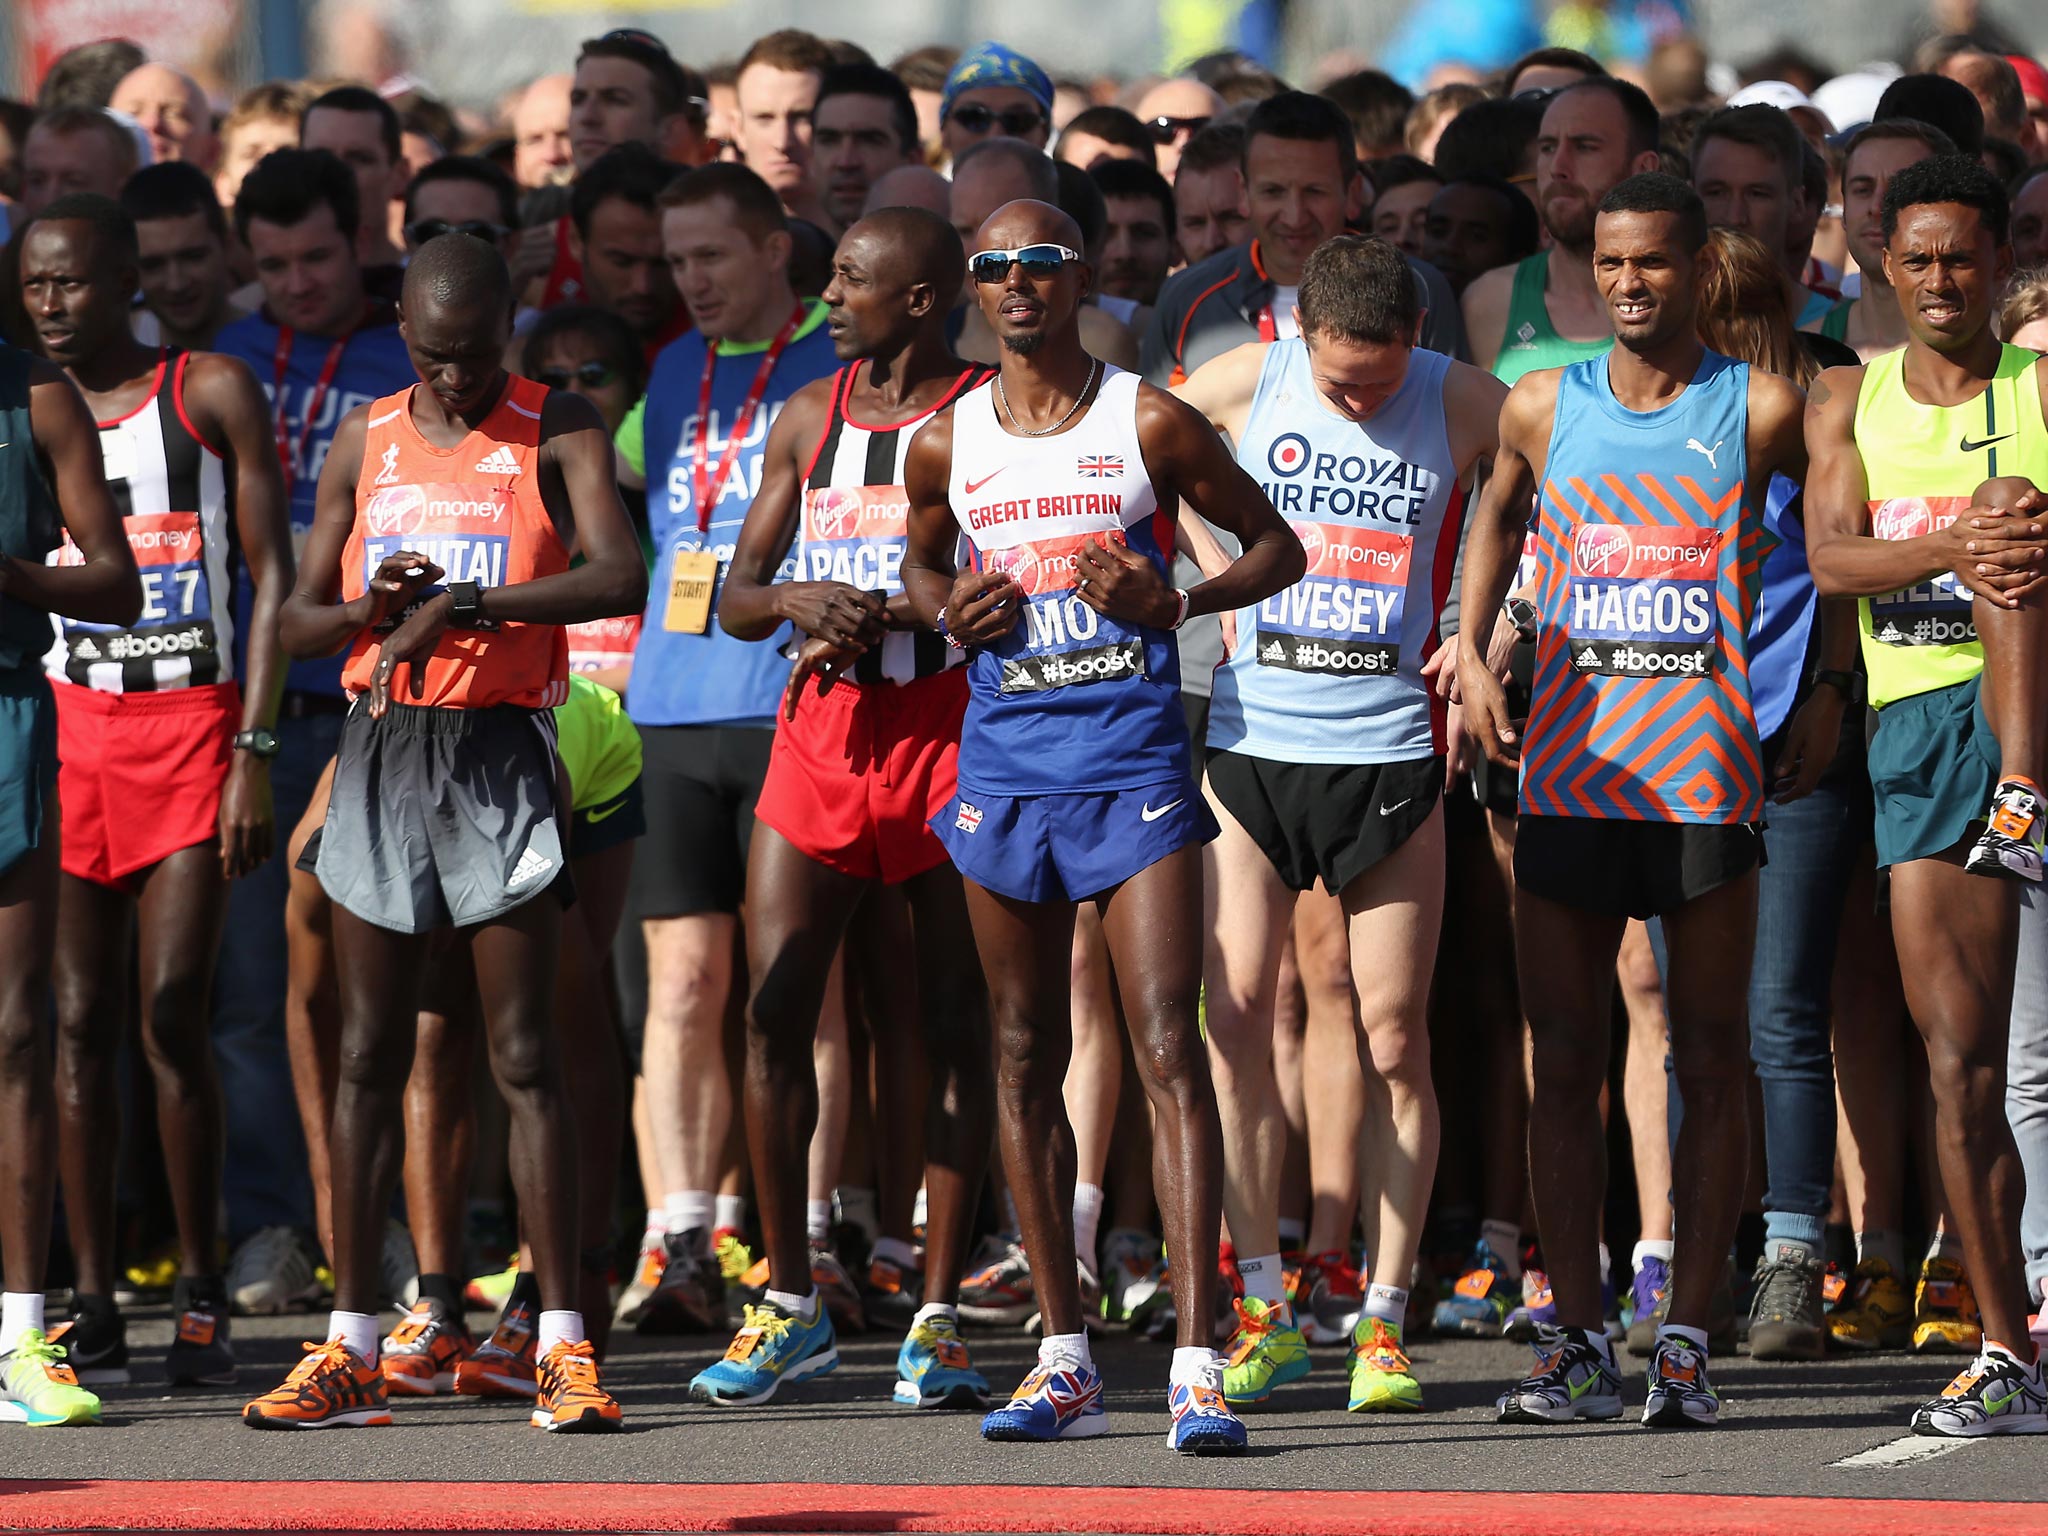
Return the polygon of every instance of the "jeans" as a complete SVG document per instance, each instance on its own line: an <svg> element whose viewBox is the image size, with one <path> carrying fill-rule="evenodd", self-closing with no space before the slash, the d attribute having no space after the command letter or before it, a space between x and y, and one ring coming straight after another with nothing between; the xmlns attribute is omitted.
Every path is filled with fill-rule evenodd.
<svg viewBox="0 0 2048 1536"><path fill-rule="evenodd" d="M270 768L276 823L276 851L258 871L232 884L215 982L212 1033L227 1120L223 1192L231 1248L267 1225L312 1226L313 1206L303 1138L291 1079L285 1024L287 958L284 916L289 886L286 845L339 741L342 718L338 713L279 721L280 749Z"/></svg>
<svg viewBox="0 0 2048 1536"><path fill-rule="evenodd" d="M2021 1237L2031 1298L2038 1309L2042 1304L2044 1284L2048 1284L2048 891L2023 884L2016 969L2008 1049L2007 1116L2019 1150L2027 1187L2022 1213Z"/></svg>

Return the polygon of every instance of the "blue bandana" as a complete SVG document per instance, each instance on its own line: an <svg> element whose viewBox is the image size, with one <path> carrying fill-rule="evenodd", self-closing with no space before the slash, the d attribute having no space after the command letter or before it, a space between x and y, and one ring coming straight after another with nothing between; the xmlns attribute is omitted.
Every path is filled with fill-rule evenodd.
<svg viewBox="0 0 2048 1536"><path fill-rule="evenodd" d="M1034 60L991 40L963 54L946 80L942 96L942 117L950 112L958 97L967 90L989 87L1012 87L1029 92L1049 117L1052 109L1053 84Z"/></svg>

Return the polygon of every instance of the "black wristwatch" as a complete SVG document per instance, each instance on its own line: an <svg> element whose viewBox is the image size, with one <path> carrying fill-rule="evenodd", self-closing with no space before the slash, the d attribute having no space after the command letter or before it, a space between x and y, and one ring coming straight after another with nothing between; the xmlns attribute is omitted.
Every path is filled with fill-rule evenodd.
<svg viewBox="0 0 2048 1536"><path fill-rule="evenodd" d="M1840 694L1846 703L1853 704L1862 703L1866 695L1865 680L1861 674L1851 671L1823 668L1817 668L1810 678L1814 686L1826 685L1833 686Z"/></svg>
<svg viewBox="0 0 2048 1536"><path fill-rule="evenodd" d="M257 758L266 762L276 757L280 750L279 738L272 730L261 727L237 732L232 741L233 749L247 751Z"/></svg>
<svg viewBox="0 0 2048 1536"><path fill-rule="evenodd" d="M472 581L447 582L445 588L452 601L450 623L453 628L469 630L484 630L495 629L496 625L483 615L481 607L481 588L479 583Z"/></svg>
<svg viewBox="0 0 2048 1536"><path fill-rule="evenodd" d="M1533 603L1519 596L1512 596L1505 601L1503 609L1521 641L1531 643L1536 641L1541 613Z"/></svg>

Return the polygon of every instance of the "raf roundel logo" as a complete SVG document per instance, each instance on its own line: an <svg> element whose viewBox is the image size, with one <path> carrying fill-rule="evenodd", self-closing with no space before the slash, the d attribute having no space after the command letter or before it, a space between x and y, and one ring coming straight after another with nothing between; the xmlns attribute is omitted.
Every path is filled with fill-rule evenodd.
<svg viewBox="0 0 2048 1536"><path fill-rule="evenodd" d="M1306 438L1297 433L1288 432L1276 437L1269 448L1268 458L1270 467L1278 474L1291 475L1300 473L1309 462L1310 450Z"/></svg>

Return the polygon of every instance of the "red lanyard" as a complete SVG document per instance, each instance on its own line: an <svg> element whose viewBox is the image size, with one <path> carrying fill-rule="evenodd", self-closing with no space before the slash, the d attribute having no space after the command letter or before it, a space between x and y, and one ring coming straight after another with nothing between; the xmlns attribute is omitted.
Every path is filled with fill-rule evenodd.
<svg viewBox="0 0 2048 1536"><path fill-rule="evenodd" d="M1260 309L1256 317L1259 341L1263 343L1272 343L1278 339L1272 304L1268 303Z"/></svg>
<svg viewBox="0 0 2048 1536"><path fill-rule="evenodd" d="M717 357L717 343L708 343L701 383L692 465L692 485L697 505L699 534L708 533L714 507L750 429L752 418L761 402L778 359L804 317L806 309L800 300L764 353L742 405L729 427L727 442L713 473L708 467L712 390Z"/></svg>
<svg viewBox="0 0 2048 1536"><path fill-rule="evenodd" d="M295 334L291 327L281 327L274 360L275 428L276 442L287 498L291 495L299 467L303 463L309 439L325 397L332 385L351 333L346 333L333 342L314 386L308 394L296 449L290 444L285 391L285 385Z"/></svg>

